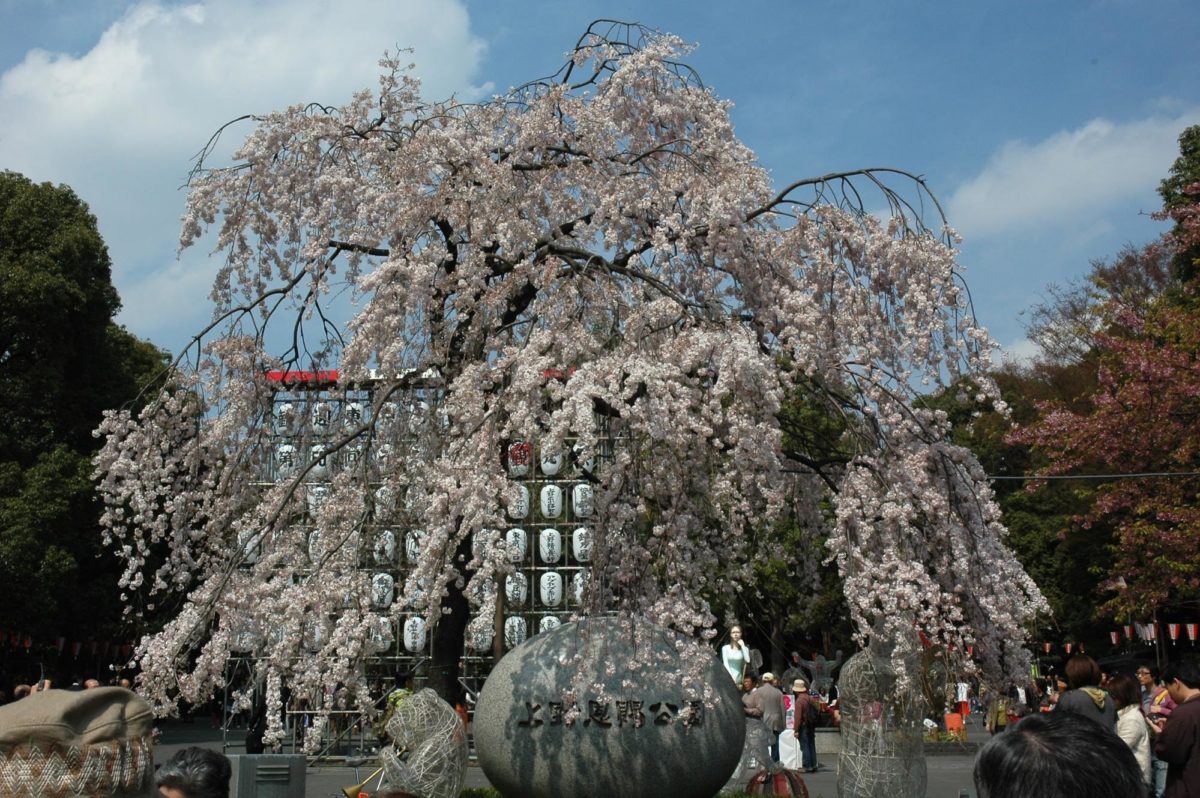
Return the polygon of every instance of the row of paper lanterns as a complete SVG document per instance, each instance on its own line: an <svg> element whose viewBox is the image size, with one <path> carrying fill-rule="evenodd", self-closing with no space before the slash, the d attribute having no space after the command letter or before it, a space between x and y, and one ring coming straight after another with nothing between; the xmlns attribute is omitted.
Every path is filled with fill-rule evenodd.
<svg viewBox="0 0 1200 798"><path fill-rule="evenodd" d="M1157 620L1150 623L1137 623L1127 624L1123 626L1125 640L1132 640L1136 634L1138 639L1146 643L1153 643L1159 639L1160 624ZM1170 622L1165 624L1168 636L1173 644L1177 643L1182 633L1186 633L1187 639L1194 645L1200 630L1200 623L1188 623ZM1115 630L1110 632L1110 638L1114 646L1119 644L1121 640L1121 632Z"/></svg>
<svg viewBox="0 0 1200 798"><path fill-rule="evenodd" d="M336 428L335 420L340 420L343 430L352 430L363 424L368 418L368 405L359 401L341 402L341 412L335 416L334 405L326 401L319 401L311 404L308 411L308 433L319 436L331 434ZM276 405L272 422L272 430L276 436L288 437L297 435L301 430L302 410L290 402L283 402ZM430 405L424 401L419 400L408 403L405 407L393 402L384 403L380 413L380 422L385 424L398 419L403 411L415 421L414 427L420 427L427 422L430 412ZM445 424L445 417L440 415L440 423Z"/></svg>

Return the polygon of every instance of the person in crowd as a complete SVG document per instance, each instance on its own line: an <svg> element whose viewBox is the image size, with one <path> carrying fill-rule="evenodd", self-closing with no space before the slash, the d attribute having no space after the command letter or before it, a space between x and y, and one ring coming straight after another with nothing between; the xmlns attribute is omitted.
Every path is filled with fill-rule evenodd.
<svg viewBox="0 0 1200 798"><path fill-rule="evenodd" d="M985 728L992 736L1002 732L1007 728L1010 709L1010 700L1007 693L997 689L988 704L985 716Z"/></svg>
<svg viewBox="0 0 1200 798"><path fill-rule="evenodd" d="M1176 705L1165 688L1159 684L1159 672L1156 665L1143 665L1138 667L1136 675L1141 687L1141 702L1142 712L1153 729L1156 719L1169 717ZM1153 793L1154 798L1162 798L1166 783L1167 763L1163 761L1153 754L1153 745L1152 750Z"/></svg>
<svg viewBox="0 0 1200 798"><path fill-rule="evenodd" d="M1141 771L1131 750L1113 733L1103 731L1083 714L1070 711L1056 712L1028 716L1004 734L996 735L978 752L974 768L974 781L978 798L1142 798L1147 794Z"/></svg>
<svg viewBox="0 0 1200 798"><path fill-rule="evenodd" d="M13 694L13 701L16 701L30 695L32 691L31 685L27 684L19 684L14 687Z"/></svg>
<svg viewBox="0 0 1200 798"><path fill-rule="evenodd" d="M101 684L99 680L94 678L88 678L83 683L83 689L95 689L101 687Z"/></svg>
<svg viewBox="0 0 1200 798"><path fill-rule="evenodd" d="M759 687L751 694L750 699L761 711L761 718L771 734L771 756L773 761L779 762L779 735L786 729L783 694L774 684L774 675L768 672L763 674Z"/></svg>
<svg viewBox="0 0 1200 798"><path fill-rule="evenodd" d="M750 650L743 640L741 627L735 624L730 630L730 642L722 646L721 653L722 663L735 684L741 683L748 672L751 659Z"/></svg>
<svg viewBox="0 0 1200 798"><path fill-rule="evenodd" d="M754 693L758 687L758 683L753 674L747 674L742 681L742 690L741 697L746 716L762 718L762 709L758 707L753 698Z"/></svg>
<svg viewBox="0 0 1200 798"><path fill-rule="evenodd" d="M780 676L780 683L785 694L789 693L793 690L792 686L796 680L805 680L807 684L808 675L803 667L800 654L796 651L791 651L789 658L789 666Z"/></svg>
<svg viewBox="0 0 1200 798"><path fill-rule="evenodd" d="M1130 674L1117 674L1109 678L1107 690L1114 701L1117 709L1117 717L1116 732L1127 744L1133 752L1148 786L1152 783L1150 728L1141 712L1140 691L1137 679Z"/></svg>
<svg viewBox="0 0 1200 798"><path fill-rule="evenodd" d="M1160 717L1152 723L1157 732L1154 753L1168 764L1164 798L1186 798L1200 795L1200 699L1200 667L1190 662L1180 662L1168 666L1163 673L1163 681L1176 705L1169 718Z"/></svg>
<svg viewBox="0 0 1200 798"><path fill-rule="evenodd" d="M160 798L228 798L232 768L228 758L216 751L198 747L189 747L179 751L162 765L156 773L155 782Z"/></svg>
<svg viewBox="0 0 1200 798"><path fill-rule="evenodd" d="M805 772L817 772L819 766L817 760L815 746L815 720L816 712L812 711L816 706L817 698L810 694L807 682L802 679L796 679L791 686L794 698L793 731L801 752L801 766Z"/></svg>
<svg viewBox="0 0 1200 798"><path fill-rule="evenodd" d="M1094 659L1086 655L1075 655L1068 660L1064 668L1068 689L1061 694L1056 705L1056 711L1076 713L1095 721L1110 730L1115 730L1116 720L1116 707L1110 696L1098 686L1101 674L1099 667Z"/></svg>

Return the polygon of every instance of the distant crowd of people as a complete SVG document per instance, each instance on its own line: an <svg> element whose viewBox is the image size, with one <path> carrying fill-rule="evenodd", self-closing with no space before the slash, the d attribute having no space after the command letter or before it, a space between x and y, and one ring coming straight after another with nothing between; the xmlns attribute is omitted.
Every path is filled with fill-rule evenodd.
<svg viewBox="0 0 1200 798"><path fill-rule="evenodd" d="M992 724L994 709L1006 699L996 696L989 708L989 729L994 737L977 756L974 773L979 798L1059 798L1074 796L1093 798L1148 796L1155 798L1187 798L1200 795L1200 688L1200 667L1190 661L1171 664L1160 675L1154 666L1140 665L1134 673L1104 673L1093 658L1078 654L1068 660L1053 689L1047 691L1043 712L1031 713L1013 722Z"/></svg>

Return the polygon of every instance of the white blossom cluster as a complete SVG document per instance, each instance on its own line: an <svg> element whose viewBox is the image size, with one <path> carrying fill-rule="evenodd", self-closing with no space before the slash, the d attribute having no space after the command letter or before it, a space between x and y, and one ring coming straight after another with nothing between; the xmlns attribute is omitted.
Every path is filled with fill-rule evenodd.
<svg viewBox="0 0 1200 798"><path fill-rule="evenodd" d="M986 478L970 453L949 444L946 418L912 408L916 385L943 386L970 378L983 399L996 399L993 387L980 375L992 344L969 311L948 229L929 230L888 180L902 182L937 213L921 181L886 169L796 182L779 192L734 133L726 106L678 61L687 51L675 37L654 34L636 42L591 32L558 75L483 103L428 102L396 59L386 59L378 92L360 92L345 107L295 106L260 118L229 168L196 170L181 245L214 228L224 264L213 290L214 324L195 344L200 356L137 419L116 411L104 420L98 467L109 539L128 565L122 584L133 595L183 594L180 613L138 647L143 691L166 710L177 696L197 701L222 682L222 661L236 648L250 646L278 704L281 678L297 693L329 694L340 682L365 699L359 668L380 621L359 563L366 522L393 511L425 534L418 558L386 616L395 623L416 612L436 626L448 599L466 592L477 628L491 624L498 580L511 570L500 533L515 495L500 455L508 441L533 438L587 461L611 432L622 442L593 474L595 549L585 613L624 609L704 640L714 632L708 597L736 592L752 557L747 532L798 506L815 534L826 538L843 576L854 620L864 637L880 621L907 641L913 627L950 649L972 643L992 676L1022 670L1024 627L1046 604L1007 549ZM313 502L310 463L284 479L266 483L272 390L266 370L335 368L344 384L374 378L379 386L364 421L325 444L331 456L357 453ZM842 459L784 451L779 413L797 395L843 422ZM390 411L412 388L414 374L438 382L441 399L428 420L393 422ZM882 222L867 212L888 205L894 214Z"/></svg>

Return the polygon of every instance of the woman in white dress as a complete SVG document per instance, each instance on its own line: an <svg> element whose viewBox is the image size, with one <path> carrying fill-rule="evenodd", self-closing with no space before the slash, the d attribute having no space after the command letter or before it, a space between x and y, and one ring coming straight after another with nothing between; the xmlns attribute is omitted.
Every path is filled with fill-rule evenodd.
<svg viewBox="0 0 1200 798"><path fill-rule="evenodd" d="M730 642L722 647L721 652L722 663L736 685L740 688L744 677L748 670L751 657L750 648L742 641L742 628L736 625L730 629Z"/></svg>

